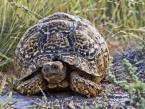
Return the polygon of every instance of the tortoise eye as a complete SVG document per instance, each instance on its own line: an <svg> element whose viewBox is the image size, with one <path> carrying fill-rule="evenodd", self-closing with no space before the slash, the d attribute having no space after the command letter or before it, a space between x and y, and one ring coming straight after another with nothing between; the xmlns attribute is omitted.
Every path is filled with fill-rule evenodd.
<svg viewBox="0 0 145 109"><path fill-rule="evenodd" d="M49 71L49 67L47 66L45 66L41 69L45 72L48 72Z"/></svg>
<svg viewBox="0 0 145 109"><path fill-rule="evenodd" d="M54 69L58 69L58 66L54 64L52 64L51 68Z"/></svg>

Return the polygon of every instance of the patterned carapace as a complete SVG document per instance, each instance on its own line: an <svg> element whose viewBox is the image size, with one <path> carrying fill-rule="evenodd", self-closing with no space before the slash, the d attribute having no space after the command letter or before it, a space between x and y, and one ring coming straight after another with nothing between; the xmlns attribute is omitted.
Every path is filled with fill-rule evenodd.
<svg viewBox="0 0 145 109"><path fill-rule="evenodd" d="M41 67L44 62L49 61L58 60L74 66L84 72L91 75L97 79L95 81L99 83L105 75L108 69L109 54L107 45L103 38L89 21L82 18L64 13L56 13L52 15L45 18L41 20L36 24L28 29L22 37L20 41L17 46L15 53L16 54L15 59L15 66L17 70L17 73L20 78L24 78L30 75Z"/></svg>

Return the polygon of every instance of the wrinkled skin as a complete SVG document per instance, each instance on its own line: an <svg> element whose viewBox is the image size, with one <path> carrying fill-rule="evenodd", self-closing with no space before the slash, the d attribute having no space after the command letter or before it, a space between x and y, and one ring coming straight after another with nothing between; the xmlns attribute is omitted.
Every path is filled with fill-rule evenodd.
<svg viewBox="0 0 145 109"><path fill-rule="evenodd" d="M66 75L66 67L61 63L63 62L55 61L53 62L49 62L44 64L42 69L42 73L45 80L47 80L48 83L53 83L51 84L59 83L65 79Z"/></svg>

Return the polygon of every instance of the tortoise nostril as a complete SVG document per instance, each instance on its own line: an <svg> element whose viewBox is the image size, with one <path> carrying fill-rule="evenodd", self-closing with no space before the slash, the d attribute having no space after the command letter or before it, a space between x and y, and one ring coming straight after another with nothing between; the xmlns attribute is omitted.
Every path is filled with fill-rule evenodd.
<svg viewBox="0 0 145 109"><path fill-rule="evenodd" d="M51 68L54 69L58 69L60 67L56 66L58 65L52 64Z"/></svg>
<svg viewBox="0 0 145 109"><path fill-rule="evenodd" d="M50 71L49 66L44 65L42 69L42 72L45 73L49 72Z"/></svg>

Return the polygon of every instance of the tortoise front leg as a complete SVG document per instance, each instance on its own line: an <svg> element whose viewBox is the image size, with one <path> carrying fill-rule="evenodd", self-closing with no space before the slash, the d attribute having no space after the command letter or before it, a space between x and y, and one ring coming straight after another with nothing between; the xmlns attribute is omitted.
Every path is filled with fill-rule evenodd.
<svg viewBox="0 0 145 109"><path fill-rule="evenodd" d="M43 78L42 79L42 75L38 74L33 77L29 79L24 81L23 80L19 80L21 81L15 86L15 90L20 93L22 94L29 95L33 95L38 93L42 90L41 89L43 90L47 87L45 82Z"/></svg>
<svg viewBox="0 0 145 109"><path fill-rule="evenodd" d="M47 85L48 89L59 89L57 90L61 89L65 89L69 87L69 84L67 80L65 80L61 82L56 84L52 84L50 83Z"/></svg>
<svg viewBox="0 0 145 109"><path fill-rule="evenodd" d="M76 71L73 71L71 74L71 80L70 87L72 91L79 93L88 97L90 97L95 96L100 93L102 89L100 85L96 83L95 83L92 81L88 79L86 79L78 74L80 73Z"/></svg>

